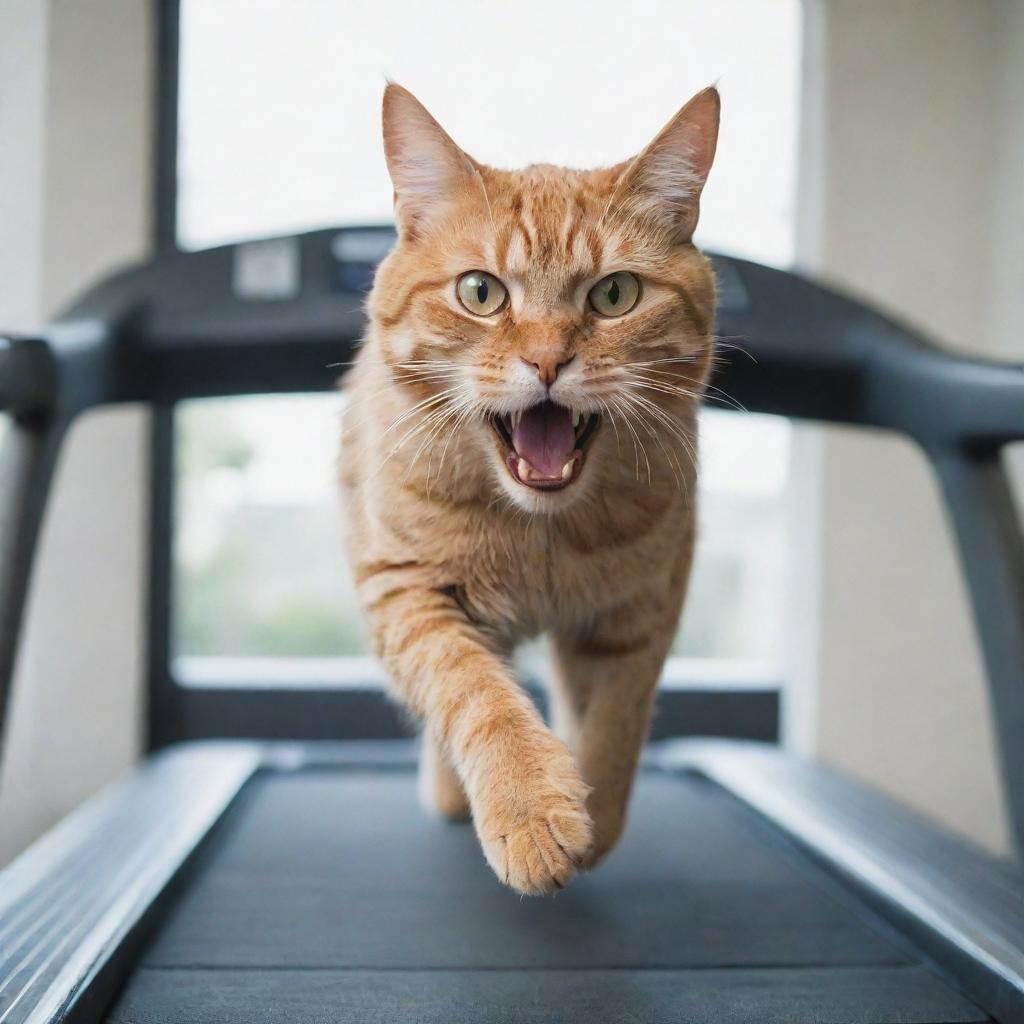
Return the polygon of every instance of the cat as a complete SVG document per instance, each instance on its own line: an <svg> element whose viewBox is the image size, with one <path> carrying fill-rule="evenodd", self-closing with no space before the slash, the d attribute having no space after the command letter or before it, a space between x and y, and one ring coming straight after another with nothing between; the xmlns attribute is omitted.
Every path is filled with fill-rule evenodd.
<svg viewBox="0 0 1024 1024"><path fill-rule="evenodd" d="M346 379L340 470L350 566L376 651L393 681L393 695L423 723L419 789L426 806L449 818L471 817L487 861L500 880L523 894L549 894L604 858L622 834L633 780L648 729L657 682L680 617L694 548L697 410L712 358L715 285L709 262L692 244L700 197L717 145L720 100L713 87L692 98L637 157L610 168L584 172L540 164L511 172L484 166L462 151L410 91L389 83L383 98L383 144L395 195L398 243L378 268L368 303L368 334ZM554 663L550 729L514 677L509 658L518 641L542 633L550 637Z"/></svg>

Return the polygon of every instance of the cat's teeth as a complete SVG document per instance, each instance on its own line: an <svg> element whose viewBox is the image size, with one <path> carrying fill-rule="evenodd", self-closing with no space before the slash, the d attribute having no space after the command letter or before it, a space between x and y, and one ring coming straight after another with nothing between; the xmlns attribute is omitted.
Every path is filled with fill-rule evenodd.
<svg viewBox="0 0 1024 1024"><path fill-rule="evenodd" d="M574 460L570 459L563 467L561 474L562 480L567 480L572 476L574 465Z"/></svg>
<svg viewBox="0 0 1024 1024"><path fill-rule="evenodd" d="M520 458L517 465L517 472L521 480L526 481L531 478L531 468L528 462L524 459Z"/></svg>
<svg viewBox="0 0 1024 1024"><path fill-rule="evenodd" d="M574 430L577 428L582 418L582 413L579 411L574 409L572 412L572 425ZM565 475L563 470L563 477Z"/></svg>
<svg viewBox="0 0 1024 1024"><path fill-rule="evenodd" d="M517 427L522 417L522 410L519 410L510 415L511 425L513 432Z"/></svg>

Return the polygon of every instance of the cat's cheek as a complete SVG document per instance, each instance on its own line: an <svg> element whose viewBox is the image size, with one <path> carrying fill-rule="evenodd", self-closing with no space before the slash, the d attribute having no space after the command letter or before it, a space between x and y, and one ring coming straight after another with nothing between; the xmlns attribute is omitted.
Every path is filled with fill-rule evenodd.
<svg viewBox="0 0 1024 1024"><path fill-rule="evenodd" d="M517 506L529 512L535 512L540 510L531 500L532 493L513 479L505 463L506 455L495 446L491 446L489 454L489 461L493 477L499 489Z"/></svg>
<svg viewBox="0 0 1024 1024"><path fill-rule="evenodd" d="M383 347L387 355L388 361L395 363L404 362L410 360L416 343L413 331L404 325L400 325L387 332L383 340Z"/></svg>

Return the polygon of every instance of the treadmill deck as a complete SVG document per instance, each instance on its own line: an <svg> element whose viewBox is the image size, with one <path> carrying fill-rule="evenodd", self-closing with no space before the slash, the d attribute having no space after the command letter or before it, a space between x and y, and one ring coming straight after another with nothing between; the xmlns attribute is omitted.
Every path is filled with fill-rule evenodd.
<svg viewBox="0 0 1024 1024"><path fill-rule="evenodd" d="M986 1021L990 1018L933 972L901 937L780 833L714 783L697 775L646 770L638 781L629 828L619 848L591 875L579 877L553 899L522 898L499 884L484 861L471 827L432 820L418 807L414 773L408 769L339 767L261 772L248 784L195 862L107 1020L112 1024L239 1022L506 1022L579 1021L795 1024L810 1022L933 1024Z"/></svg>

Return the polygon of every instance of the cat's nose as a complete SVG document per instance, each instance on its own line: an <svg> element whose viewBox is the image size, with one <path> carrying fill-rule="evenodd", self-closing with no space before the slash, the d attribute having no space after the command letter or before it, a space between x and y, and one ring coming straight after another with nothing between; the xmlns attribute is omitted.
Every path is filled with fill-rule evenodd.
<svg viewBox="0 0 1024 1024"><path fill-rule="evenodd" d="M572 356L565 358L564 353L555 353L547 354L531 353L530 357L520 357L525 364L535 370L540 380L546 387L550 388L557 378L560 371L576 357Z"/></svg>

